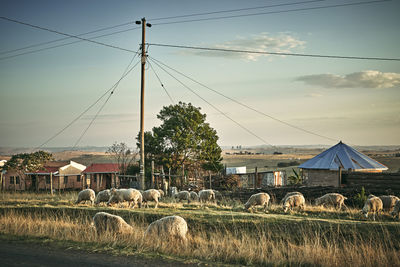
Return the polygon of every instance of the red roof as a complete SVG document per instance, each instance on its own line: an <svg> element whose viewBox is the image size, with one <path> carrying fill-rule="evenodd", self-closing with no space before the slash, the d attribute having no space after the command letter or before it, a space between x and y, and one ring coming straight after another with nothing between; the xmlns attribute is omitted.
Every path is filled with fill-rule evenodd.
<svg viewBox="0 0 400 267"><path fill-rule="evenodd" d="M119 165L114 163L93 163L84 170L83 173L115 173L119 172Z"/></svg>
<svg viewBox="0 0 400 267"><path fill-rule="evenodd" d="M59 167L60 168L68 164L64 161L56 162L58 161L48 161L50 162L46 162L46 164L44 167L44 169L33 172L29 172L29 174L46 174L55 173L59 171Z"/></svg>

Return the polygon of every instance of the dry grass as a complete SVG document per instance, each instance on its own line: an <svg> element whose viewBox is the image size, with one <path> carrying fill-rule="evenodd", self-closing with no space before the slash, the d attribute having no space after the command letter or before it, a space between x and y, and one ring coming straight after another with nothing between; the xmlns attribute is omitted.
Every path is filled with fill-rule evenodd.
<svg viewBox="0 0 400 267"><path fill-rule="evenodd" d="M400 225L388 217L376 222L362 220L358 209L338 210L331 208L308 206L303 210L283 214L281 205L271 205L265 214L260 207L252 213L244 212L242 203L235 201L223 200L220 205L213 204L201 205L197 203L177 203L171 198L164 199L157 209L129 209L117 207L92 207L88 205L72 205L76 198L76 193L69 193L58 195L23 193L5 193L0 196L0 232L4 234L25 237L46 238L66 243L73 242L94 251L98 250L129 255L137 253L160 253L164 255L173 255L181 258L249 265L265 265L270 266L285 265L354 266L391 266L400 265L399 251L400 247ZM180 215L189 222L189 243L185 246L178 242L166 243L159 239L143 240L143 234L148 224L160 217L174 214ZM108 234L98 237L91 225L91 218L96 211L105 211L122 216L134 229L132 234L118 236ZM48 203L52 203L50 208Z"/></svg>

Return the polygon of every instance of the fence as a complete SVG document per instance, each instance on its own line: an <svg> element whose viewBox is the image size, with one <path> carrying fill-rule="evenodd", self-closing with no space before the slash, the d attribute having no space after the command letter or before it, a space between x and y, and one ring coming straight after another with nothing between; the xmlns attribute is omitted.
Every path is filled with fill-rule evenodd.
<svg viewBox="0 0 400 267"><path fill-rule="evenodd" d="M261 188L268 187L283 186L287 185L287 179L286 172L284 171L268 171L266 172L258 172L243 174L237 174L240 178L240 188Z"/></svg>
<svg viewBox="0 0 400 267"><path fill-rule="evenodd" d="M400 173L368 173L351 172L347 173L342 173L342 183L348 186L362 187L370 189L390 189L394 191L400 191Z"/></svg>

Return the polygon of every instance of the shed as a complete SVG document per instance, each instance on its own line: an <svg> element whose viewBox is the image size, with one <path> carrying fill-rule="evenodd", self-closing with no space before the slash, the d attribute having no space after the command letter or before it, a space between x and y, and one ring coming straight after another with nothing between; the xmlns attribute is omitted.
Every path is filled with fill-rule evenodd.
<svg viewBox="0 0 400 267"><path fill-rule="evenodd" d="M341 183L341 171L353 172L381 172L388 169L386 166L349 146L340 141L339 143L300 165L299 167L302 171L302 175L305 185L310 186L333 186L338 187Z"/></svg>
<svg viewBox="0 0 400 267"><path fill-rule="evenodd" d="M93 163L84 170L83 173L85 177L85 180L89 188L90 188L98 192L102 190L107 189L114 187L119 188L119 180L118 176L119 170L119 165L114 163Z"/></svg>

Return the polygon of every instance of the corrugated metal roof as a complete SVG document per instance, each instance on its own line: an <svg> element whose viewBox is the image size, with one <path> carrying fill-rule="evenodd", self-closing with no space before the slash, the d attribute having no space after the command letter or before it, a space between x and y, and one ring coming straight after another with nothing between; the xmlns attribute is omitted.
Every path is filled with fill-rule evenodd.
<svg viewBox="0 0 400 267"><path fill-rule="evenodd" d="M367 156L361 153L349 146L341 142L339 143L309 160L299 166L299 168L306 169L321 169L338 170L340 166L344 170L387 170L388 168L382 164Z"/></svg>
<svg viewBox="0 0 400 267"><path fill-rule="evenodd" d="M83 173L115 173L119 172L119 166L118 164L110 163L93 163L84 170Z"/></svg>

